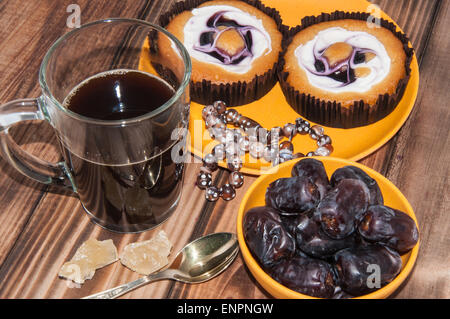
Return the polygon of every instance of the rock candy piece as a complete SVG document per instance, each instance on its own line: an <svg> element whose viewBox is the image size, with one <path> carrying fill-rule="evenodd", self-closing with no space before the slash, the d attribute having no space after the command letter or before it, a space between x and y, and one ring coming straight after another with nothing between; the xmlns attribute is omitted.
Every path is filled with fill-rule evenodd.
<svg viewBox="0 0 450 319"><path fill-rule="evenodd" d="M124 249L120 257L121 263L125 266L134 271L144 275L148 275L162 268L168 264L168 256L172 248L172 245L164 231L160 231L156 236L149 240L141 242L129 243Z"/></svg>
<svg viewBox="0 0 450 319"><path fill-rule="evenodd" d="M79 247L70 261L63 264L59 272L59 276L69 279L79 284L83 284L87 280L91 279L94 275L96 270L112 263L118 260L118 255L116 247L111 239L100 241L93 239L89 239Z"/></svg>

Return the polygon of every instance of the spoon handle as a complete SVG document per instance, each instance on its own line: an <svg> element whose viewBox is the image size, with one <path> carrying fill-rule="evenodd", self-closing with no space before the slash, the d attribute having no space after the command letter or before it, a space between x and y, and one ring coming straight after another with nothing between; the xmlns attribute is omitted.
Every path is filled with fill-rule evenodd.
<svg viewBox="0 0 450 319"><path fill-rule="evenodd" d="M154 281L168 278L164 275L164 271L161 272L151 275L143 277L131 282L109 289L101 292L84 297L81 299L113 299L125 294L137 288Z"/></svg>

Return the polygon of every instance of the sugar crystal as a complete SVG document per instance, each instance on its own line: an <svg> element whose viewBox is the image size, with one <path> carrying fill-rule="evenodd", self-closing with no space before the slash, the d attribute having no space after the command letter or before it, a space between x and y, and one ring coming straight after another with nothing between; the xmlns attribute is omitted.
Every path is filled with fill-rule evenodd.
<svg viewBox="0 0 450 319"><path fill-rule="evenodd" d="M110 239L102 241L99 241L95 239L89 239L79 247L70 261L63 264L60 270L59 276L66 278L75 282L75 283L82 284L87 280L92 278L95 274L95 270L110 264L118 260L118 256L116 248L112 240Z"/></svg>
<svg viewBox="0 0 450 319"><path fill-rule="evenodd" d="M168 256L172 248L172 245L164 231L160 231L156 236L149 240L140 242L130 243L124 248L120 257L121 263L130 269L144 275L148 275L162 268L168 264Z"/></svg>

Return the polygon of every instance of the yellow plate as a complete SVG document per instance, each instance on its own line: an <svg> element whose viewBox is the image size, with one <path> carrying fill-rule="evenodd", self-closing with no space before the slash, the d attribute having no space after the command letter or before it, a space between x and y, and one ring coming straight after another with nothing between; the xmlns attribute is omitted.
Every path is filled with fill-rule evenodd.
<svg viewBox="0 0 450 319"><path fill-rule="evenodd" d="M244 197L240 205L237 220L237 234L240 247L243 258L249 270L262 287L273 296L277 298L293 298L308 299L313 297L296 292L284 286L277 282L264 272L257 262L252 256L245 242L243 235L242 223L245 212L254 207L265 205L265 192L270 183L282 177L291 177L292 166L299 160L293 160L272 168L267 175L261 176L251 185ZM405 197L396 186L380 174L373 170L361 164L346 160L330 157L313 157L323 162L324 166L329 177L338 168L349 165L353 165L363 170L374 179L377 181L383 195L385 205L407 213L417 224L417 220L411 206ZM386 298L395 291L410 273L416 260L419 248L419 241L412 250L402 256L402 269L398 276L391 282L385 286L369 294L357 297L367 299L381 299Z"/></svg>
<svg viewBox="0 0 450 319"><path fill-rule="evenodd" d="M394 136L407 119L414 105L417 95L419 84L419 73L417 60L415 55L411 64L411 76L402 99L392 113L383 119L371 125L350 129L341 129L325 127L325 133L331 137L334 149L332 156L357 161L372 153L383 145ZM373 5L364 0L263 0L263 4L276 8L280 13L284 24L294 27L301 23L302 17L340 10L369 12L373 14ZM255 120L266 128L270 128L294 122L299 116L289 105L286 100L278 83L270 92L262 98L247 105L236 107L239 112L246 116ZM189 130L191 141L189 151L200 158L211 151L216 142L210 138L209 134L206 130L201 116L201 112L204 106L192 101L191 105L190 126ZM241 172L256 175L264 174L270 167L270 163L253 159L247 153ZM310 151L314 151L317 147L312 139L307 136L297 136L293 140L295 152L306 153ZM142 53L140 64L142 71L151 69L147 57L148 43ZM380 11L381 17L395 23L390 17ZM226 163L220 161L219 166L226 167Z"/></svg>

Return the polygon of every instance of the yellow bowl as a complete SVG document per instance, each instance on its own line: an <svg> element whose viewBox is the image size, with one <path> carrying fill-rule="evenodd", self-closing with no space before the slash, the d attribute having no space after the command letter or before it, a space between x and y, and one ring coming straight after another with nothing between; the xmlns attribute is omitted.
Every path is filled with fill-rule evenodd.
<svg viewBox="0 0 450 319"><path fill-rule="evenodd" d="M243 258L249 270L262 287L274 297L282 299L309 299L314 297L299 293L288 288L282 285L270 277L259 265L250 252L245 242L243 235L243 219L245 212L254 207L265 205L265 192L270 183L282 177L290 177L292 168L298 160L293 160L272 168L267 174L259 177L251 186L248 190L243 199L240 206L237 219L237 234L240 247ZM402 211L408 214L417 224L417 220L411 206L405 197L396 186L383 176L375 171L365 166L358 163L342 159L330 157L312 157L323 162L323 163L329 178L335 170L344 166L351 165L355 166L361 169L376 180L383 194L385 205ZM398 276L391 282L385 286L369 294L357 297L367 299L381 299L386 298L394 292L407 277L410 273L416 260L419 247L419 241L412 250L402 256L402 269Z"/></svg>

